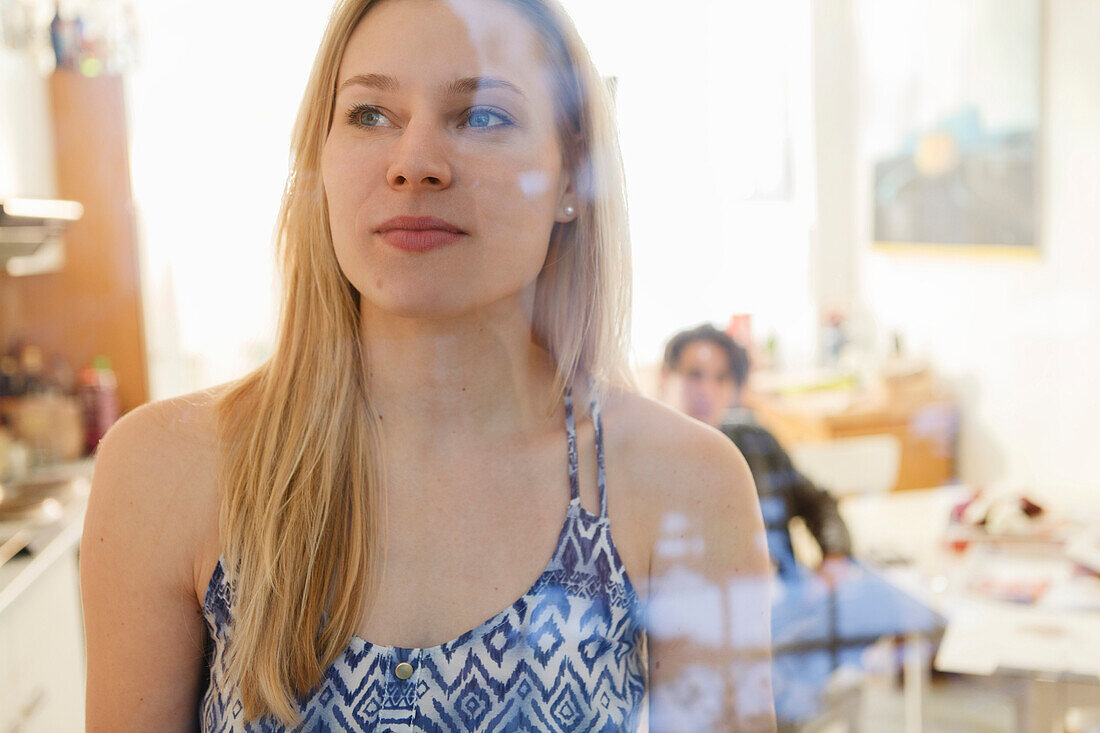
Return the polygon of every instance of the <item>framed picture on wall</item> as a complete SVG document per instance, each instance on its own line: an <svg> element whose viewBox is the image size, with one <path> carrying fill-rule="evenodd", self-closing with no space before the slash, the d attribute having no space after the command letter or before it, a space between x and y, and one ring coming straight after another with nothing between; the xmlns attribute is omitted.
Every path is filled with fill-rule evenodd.
<svg viewBox="0 0 1100 733"><path fill-rule="evenodd" d="M920 249L962 253L1037 256L1039 252L1039 155L1041 104L1042 0L861 0L859 16L864 95L864 138L870 165L874 247L905 252Z"/></svg>

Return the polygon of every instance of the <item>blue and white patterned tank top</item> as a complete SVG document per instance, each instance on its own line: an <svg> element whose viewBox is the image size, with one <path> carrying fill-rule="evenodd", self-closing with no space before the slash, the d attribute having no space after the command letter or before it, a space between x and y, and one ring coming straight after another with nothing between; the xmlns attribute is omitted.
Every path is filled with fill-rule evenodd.
<svg viewBox="0 0 1100 733"><path fill-rule="evenodd" d="M455 639L431 648L407 648L377 645L354 635L345 651L327 668L319 685L300 703L303 724L294 730L306 732L365 731L433 733L519 731L636 731L648 680L643 647L645 639L643 608L612 541L607 513L601 425L597 401L591 403L595 431L600 515L581 508L578 487L577 448L571 389L566 391L565 404L571 500L555 551L542 575L513 605ZM208 682L201 702L201 730L208 733L227 731L270 732L287 730L272 715L244 724L241 704L233 690L224 688L226 645L230 643L233 585L226 577L223 556L217 563L205 595L203 611L210 635L207 641Z"/></svg>

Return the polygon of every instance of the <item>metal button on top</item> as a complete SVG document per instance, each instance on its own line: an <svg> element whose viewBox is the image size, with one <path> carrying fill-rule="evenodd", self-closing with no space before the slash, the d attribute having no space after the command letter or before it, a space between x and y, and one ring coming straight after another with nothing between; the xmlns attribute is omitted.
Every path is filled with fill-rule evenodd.
<svg viewBox="0 0 1100 733"><path fill-rule="evenodd" d="M407 662L400 662L395 668L395 675L400 679L404 680L409 678L413 673L413 666Z"/></svg>

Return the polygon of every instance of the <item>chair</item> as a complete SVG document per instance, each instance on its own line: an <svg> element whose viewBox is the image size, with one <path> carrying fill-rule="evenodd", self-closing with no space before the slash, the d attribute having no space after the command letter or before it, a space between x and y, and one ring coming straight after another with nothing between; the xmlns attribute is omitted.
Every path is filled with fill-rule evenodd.
<svg viewBox="0 0 1100 733"><path fill-rule="evenodd" d="M795 467L817 485L827 489L837 497L890 491L896 485L900 466L901 446L898 438L890 433L832 439L827 441L790 445L789 454Z"/></svg>

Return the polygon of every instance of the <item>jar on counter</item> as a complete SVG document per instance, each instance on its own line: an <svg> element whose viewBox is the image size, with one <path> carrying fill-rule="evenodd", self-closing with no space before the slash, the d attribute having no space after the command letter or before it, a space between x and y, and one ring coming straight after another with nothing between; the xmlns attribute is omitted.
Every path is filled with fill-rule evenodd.
<svg viewBox="0 0 1100 733"><path fill-rule="evenodd" d="M25 444L30 453L29 457L31 466L47 465L59 461L75 460L81 457L84 447L84 423L80 402L74 397L51 391L28 394L20 398L13 415L13 429L16 438Z"/></svg>

